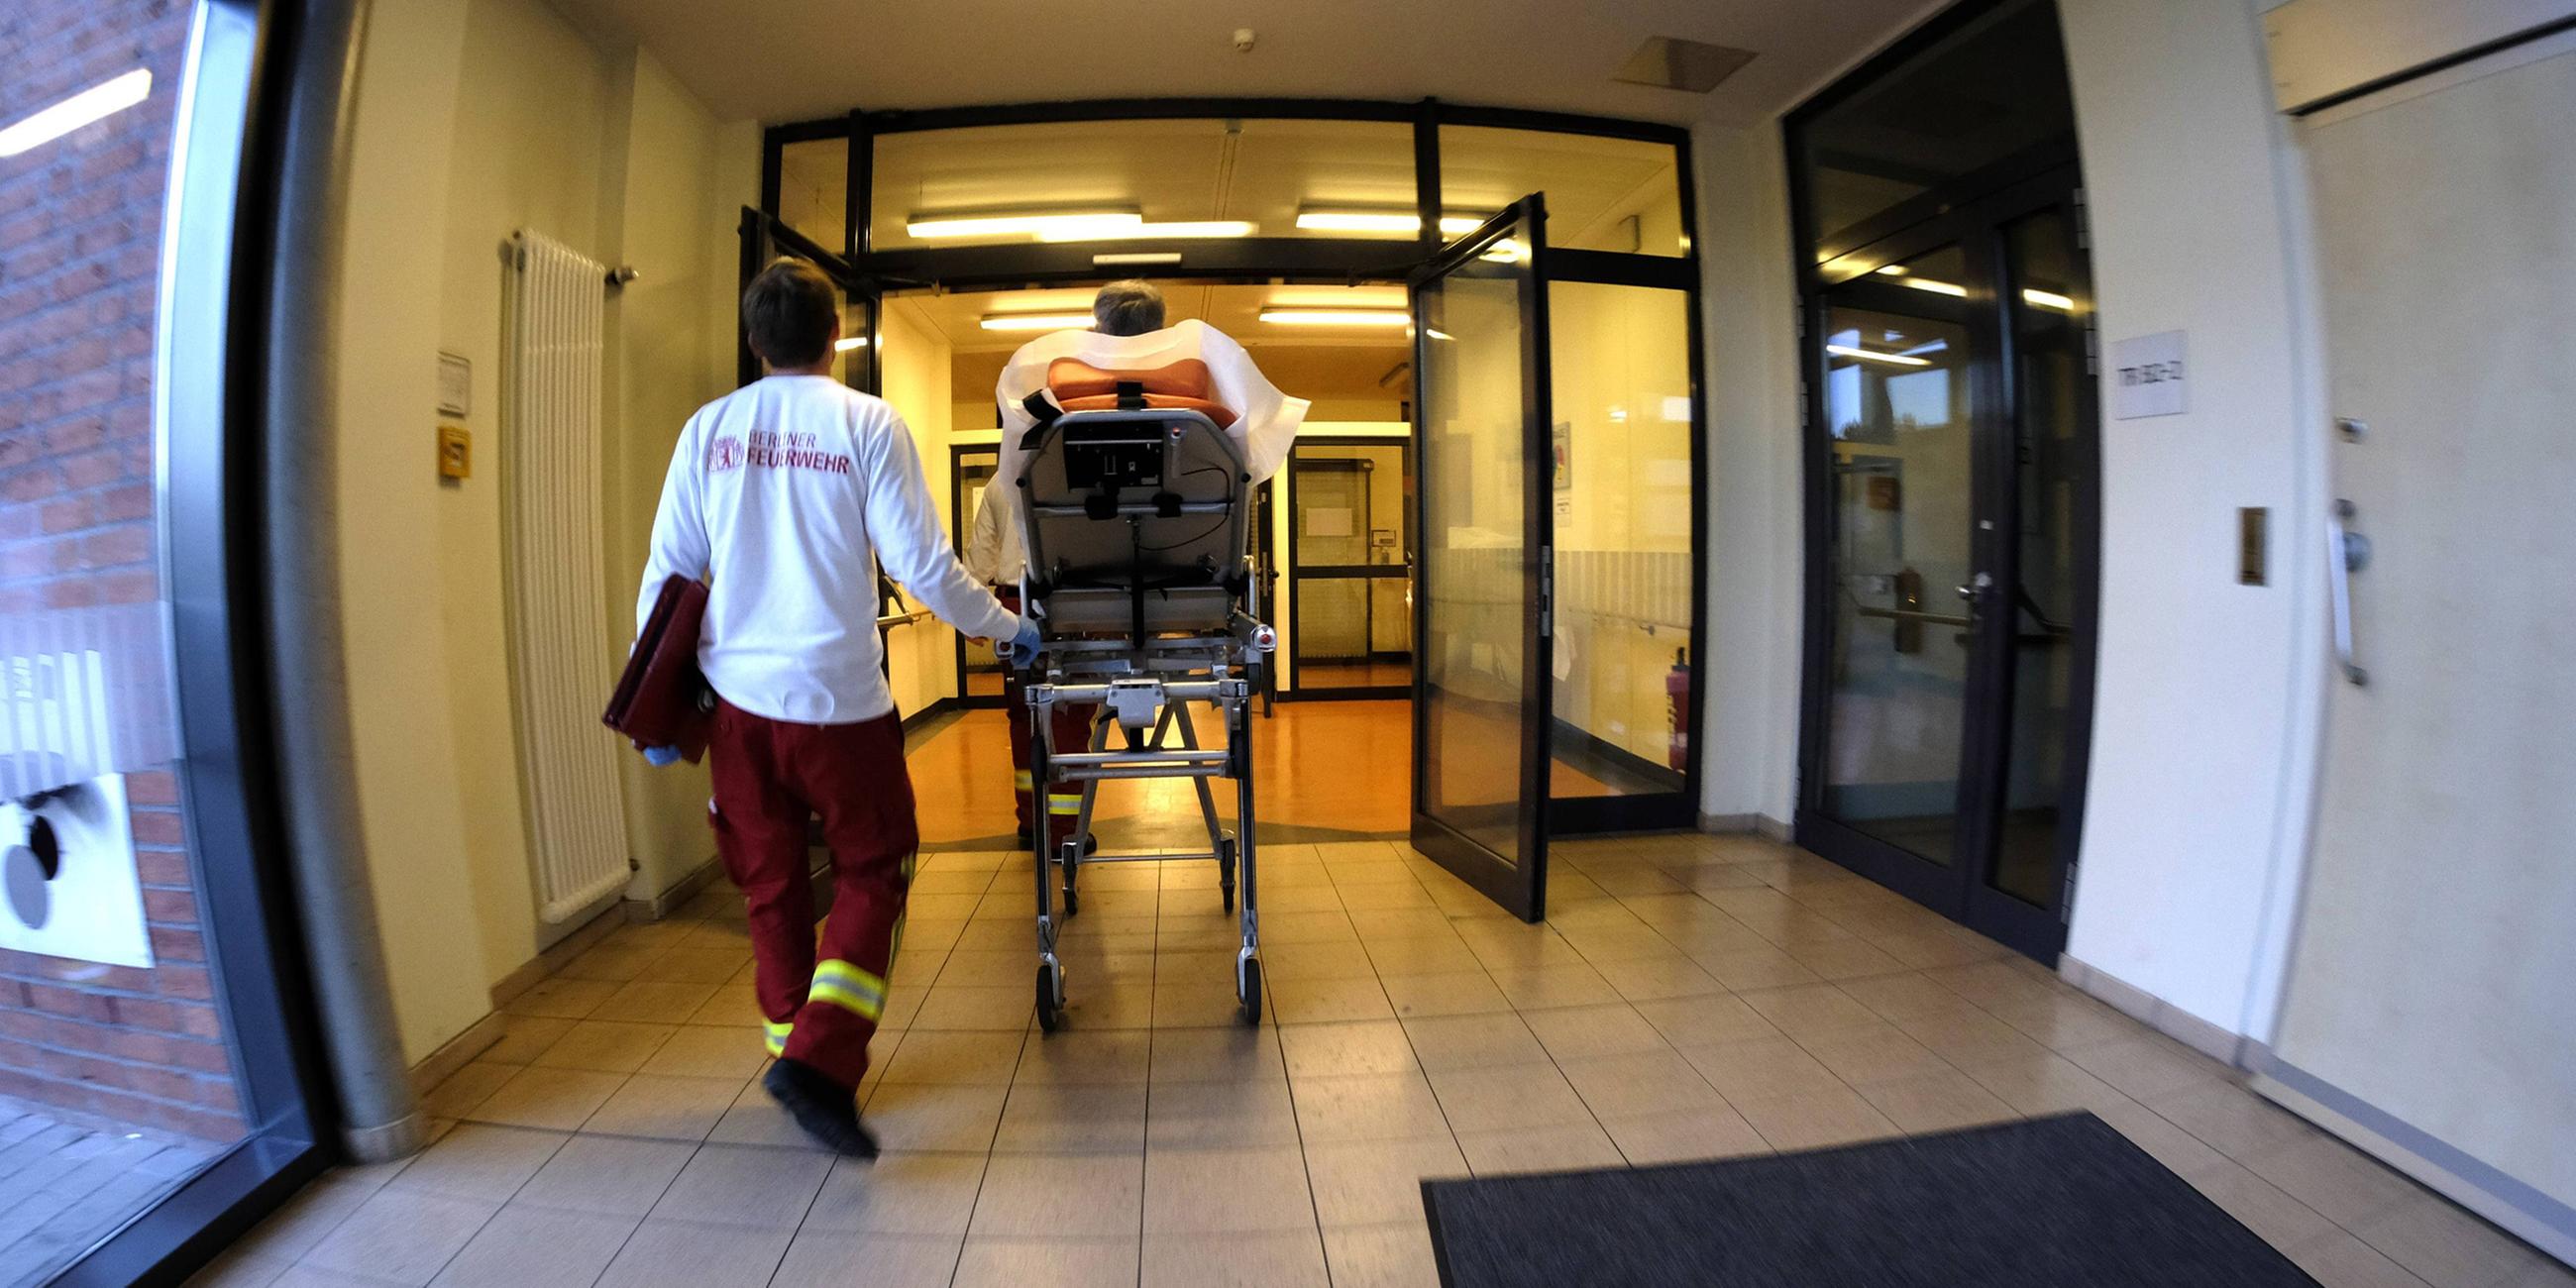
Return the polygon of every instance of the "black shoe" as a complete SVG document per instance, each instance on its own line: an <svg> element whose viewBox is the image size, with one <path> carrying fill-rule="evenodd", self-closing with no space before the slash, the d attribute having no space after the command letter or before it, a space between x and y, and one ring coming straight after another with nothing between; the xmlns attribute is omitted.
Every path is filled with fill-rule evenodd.
<svg viewBox="0 0 2576 1288"><path fill-rule="evenodd" d="M764 1087L806 1133L837 1154L872 1160L880 1153L877 1142L860 1123L853 1093L811 1066L780 1057L763 1077Z"/></svg>

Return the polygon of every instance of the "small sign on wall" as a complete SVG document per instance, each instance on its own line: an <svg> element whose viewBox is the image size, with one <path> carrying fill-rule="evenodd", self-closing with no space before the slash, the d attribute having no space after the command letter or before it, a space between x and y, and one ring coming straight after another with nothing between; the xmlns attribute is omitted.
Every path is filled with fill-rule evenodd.
<svg viewBox="0 0 2576 1288"><path fill-rule="evenodd" d="M2121 420L2181 414L2187 410L2187 373L2185 361L2185 333L2178 330L2114 341L2111 354L2113 418Z"/></svg>
<svg viewBox="0 0 2576 1288"><path fill-rule="evenodd" d="M461 419L470 416L472 385L470 360L461 355L442 351L438 356L437 408L439 415Z"/></svg>

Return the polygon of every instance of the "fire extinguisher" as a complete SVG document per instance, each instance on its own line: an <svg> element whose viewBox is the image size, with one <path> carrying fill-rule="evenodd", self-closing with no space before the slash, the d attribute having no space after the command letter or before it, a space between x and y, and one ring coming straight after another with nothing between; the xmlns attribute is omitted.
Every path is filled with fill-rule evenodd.
<svg viewBox="0 0 2576 1288"><path fill-rule="evenodd" d="M1685 771L1687 762L1690 724L1688 715L1691 690L1691 680L1686 647L1676 650L1675 662L1667 674L1668 712L1668 760L1670 768L1676 771Z"/></svg>

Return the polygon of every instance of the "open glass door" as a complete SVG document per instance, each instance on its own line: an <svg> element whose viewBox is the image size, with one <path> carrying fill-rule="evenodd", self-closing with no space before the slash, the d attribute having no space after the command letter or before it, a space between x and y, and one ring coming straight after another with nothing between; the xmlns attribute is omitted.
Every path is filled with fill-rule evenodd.
<svg viewBox="0 0 2576 1288"><path fill-rule="evenodd" d="M1543 918L1550 695L1550 412L1542 199L1532 194L1447 248L1410 277L1416 348L1419 497L1412 839L1416 847L1527 921Z"/></svg>

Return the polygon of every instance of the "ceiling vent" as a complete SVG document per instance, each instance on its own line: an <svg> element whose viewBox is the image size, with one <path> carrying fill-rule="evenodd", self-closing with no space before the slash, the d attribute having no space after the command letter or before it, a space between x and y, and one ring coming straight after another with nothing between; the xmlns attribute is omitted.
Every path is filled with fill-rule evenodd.
<svg viewBox="0 0 2576 1288"><path fill-rule="evenodd" d="M1613 76L1615 81L1700 93L1711 91L1755 57L1752 51L1697 41L1659 36L1648 38Z"/></svg>

